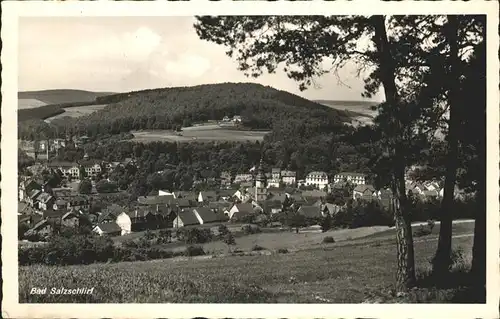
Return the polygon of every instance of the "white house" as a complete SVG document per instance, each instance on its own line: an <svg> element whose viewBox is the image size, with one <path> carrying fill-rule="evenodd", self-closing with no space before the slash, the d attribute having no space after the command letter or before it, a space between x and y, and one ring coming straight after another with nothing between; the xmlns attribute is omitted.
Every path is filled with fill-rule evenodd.
<svg viewBox="0 0 500 319"><path fill-rule="evenodd" d="M166 190L159 190L158 192L158 196L174 196L172 197L176 198L176 194L173 192Z"/></svg>
<svg viewBox="0 0 500 319"><path fill-rule="evenodd" d="M236 183L248 181L253 181L253 175L251 174L238 174L235 176L234 183Z"/></svg>
<svg viewBox="0 0 500 319"><path fill-rule="evenodd" d="M97 224L92 230L101 236L105 235L112 236L119 236L122 230L121 229L117 224L116 222L108 222L110 223L105 223Z"/></svg>
<svg viewBox="0 0 500 319"><path fill-rule="evenodd" d="M116 218L116 224L120 227L121 231L121 235L123 235L131 233L131 225L132 223L130 218L129 215L124 212L121 212Z"/></svg>
<svg viewBox="0 0 500 319"><path fill-rule="evenodd" d="M328 184L328 175L324 172L319 171L315 171L310 173L306 176L305 184L308 186L314 186L320 189L324 189Z"/></svg>
<svg viewBox="0 0 500 319"><path fill-rule="evenodd" d="M356 185L365 185L366 183L366 175L361 173L343 172L342 173L336 174L334 177L334 183L340 183L345 181L350 182Z"/></svg>
<svg viewBox="0 0 500 319"><path fill-rule="evenodd" d="M281 173L282 182L287 185L294 185L296 182L296 172L283 170Z"/></svg>
<svg viewBox="0 0 500 319"><path fill-rule="evenodd" d="M267 180L267 187L270 188L279 188L280 184L281 172L279 168L272 168L271 174L271 178Z"/></svg>

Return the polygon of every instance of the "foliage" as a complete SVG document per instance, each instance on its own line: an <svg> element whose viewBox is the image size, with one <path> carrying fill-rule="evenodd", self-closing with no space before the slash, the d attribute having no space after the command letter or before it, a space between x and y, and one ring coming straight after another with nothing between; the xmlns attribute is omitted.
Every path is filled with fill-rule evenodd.
<svg viewBox="0 0 500 319"><path fill-rule="evenodd" d="M331 236L327 236L323 238L323 243L335 243L335 241L333 237Z"/></svg>
<svg viewBox="0 0 500 319"><path fill-rule="evenodd" d="M196 246L190 245L188 246L187 246L184 252L184 255L189 257L196 256L205 255L205 251L204 251L202 246Z"/></svg>
<svg viewBox="0 0 500 319"><path fill-rule="evenodd" d="M263 247L258 245L254 245L252 248L252 251L260 251L265 250L267 249Z"/></svg>
<svg viewBox="0 0 500 319"><path fill-rule="evenodd" d="M231 232L229 232L225 234L223 240L225 244L229 246L236 245L236 242L234 236Z"/></svg>
<svg viewBox="0 0 500 319"><path fill-rule="evenodd" d="M426 236L432 233L432 229L428 226L420 225L417 230L416 229L413 233L413 236L416 238Z"/></svg>
<svg viewBox="0 0 500 319"><path fill-rule="evenodd" d="M118 188L117 184L103 179L96 183L96 189L98 193L109 193L116 192Z"/></svg>
<svg viewBox="0 0 500 319"><path fill-rule="evenodd" d="M260 233L261 231L261 229L256 225L249 224L247 225L243 225L241 228L244 234L246 235Z"/></svg>
<svg viewBox="0 0 500 319"><path fill-rule="evenodd" d="M287 254L289 252L287 248L280 248L276 251L280 254Z"/></svg>
<svg viewBox="0 0 500 319"><path fill-rule="evenodd" d="M179 228L176 235L178 239L184 241L188 244L200 244L208 242L213 239L213 234L210 229L206 228L202 229L196 228Z"/></svg>
<svg viewBox="0 0 500 319"><path fill-rule="evenodd" d="M92 184L90 180L86 179L84 179L79 183L78 190L80 194L90 194L92 190Z"/></svg>
<svg viewBox="0 0 500 319"><path fill-rule="evenodd" d="M333 220L332 216L328 213L321 219L320 224L322 232L325 232L331 229L333 225Z"/></svg>

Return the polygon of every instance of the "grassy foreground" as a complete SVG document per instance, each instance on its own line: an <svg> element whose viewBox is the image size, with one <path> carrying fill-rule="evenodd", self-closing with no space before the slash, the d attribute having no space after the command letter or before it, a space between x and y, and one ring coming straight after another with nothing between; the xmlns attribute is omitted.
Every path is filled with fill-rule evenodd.
<svg viewBox="0 0 500 319"><path fill-rule="evenodd" d="M314 249L303 250L292 253L254 256L236 256L209 258L159 260L142 262L126 262L115 264L98 264L83 266L54 267L37 265L19 268L19 300L23 303L167 303L172 302L197 303L325 303L400 302L452 302L456 289L419 288L403 298L395 298L391 292L395 280L396 248L392 240L350 245L322 245ZM437 242L433 236L415 242L417 269L424 273L429 267L429 260L435 251ZM92 295L29 295L33 287L95 288ZM460 246L466 254L461 267L470 259L473 236L454 238L454 247Z"/></svg>

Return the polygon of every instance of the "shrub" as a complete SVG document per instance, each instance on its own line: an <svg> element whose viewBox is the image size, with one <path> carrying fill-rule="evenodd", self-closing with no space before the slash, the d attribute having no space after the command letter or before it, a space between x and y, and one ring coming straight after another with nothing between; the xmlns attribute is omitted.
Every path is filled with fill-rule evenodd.
<svg viewBox="0 0 500 319"><path fill-rule="evenodd" d="M280 248L276 251L281 254L285 254L289 252L287 248Z"/></svg>
<svg viewBox="0 0 500 319"><path fill-rule="evenodd" d="M413 236L418 238L419 237L425 236L430 234L432 233L432 229L430 227L422 225L420 225L417 230L416 229L413 233Z"/></svg>
<svg viewBox="0 0 500 319"><path fill-rule="evenodd" d="M320 224L323 233L331 229L333 224L333 220L330 214L328 213L326 216L321 219Z"/></svg>
<svg viewBox="0 0 500 319"><path fill-rule="evenodd" d="M204 247L191 245L185 248L184 255L187 256L196 256L205 255L205 250L204 252L203 248Z"/></svg>
<svg viewBox="0 0 500 319"><path fill-rule="evenodd" d="M265 248L261 246L257 245L255 245L252 247L252 251L260 251L265 250Z"/></svg>
<svg viewBox="0 0 500 319"><path fill-rule="evenodd" d="M212 240L213 236L213 235L210 229L204 229L193 228L185 230L184 241L188 244L200 244L208 242Z"/></svg>
<svg viewBox="0 0 500 319"><path fill-rule="evenodd" d="M241 228L244 234L247 235L251 234L260 233L261 231L261 230L257 225L253 225L247 224L249 225L243 225Z"/></svg>
<svg viewBox="0 0 500 319"><path fill-rule="evenodd" d="M323 238L323 243L335 243L335 241L333 237L331 236L327 236Z"/></svg>

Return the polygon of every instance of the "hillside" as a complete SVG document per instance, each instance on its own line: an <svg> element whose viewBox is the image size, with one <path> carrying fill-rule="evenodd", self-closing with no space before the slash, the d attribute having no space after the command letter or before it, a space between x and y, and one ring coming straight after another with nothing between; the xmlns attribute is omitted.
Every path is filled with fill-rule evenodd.
<svg viewBox="0 0 500 319"><path fill-rule="evenodd" d="M290 93L251 83L224 83L184 87L179 87L155 89L98 97L96 103L109 105L103 109L89 115L74 119L54 120L52 124L67 127L73 127L77 126L91 135L106 133L116 134L133 130L154 129L173 129L179 126L187 126L191 123L202 122L209 120L220 120L225 116L242 115L246 127L254 129L272 129L284 134L295 133L305 136L327 130L351 121L351 115L345 111L333 109Z"/></svg>
<svg viewBox="0 0 500 319"><path fill-rule="evenodd" d="M95 98L115 93L105 92L94 92L82 90L68 89L56 89L52 90L28 91L18 92L18 99L34 99L42 102L46 104L59 104L63 103L84 102L93 102L97 99Z"/></svg>

